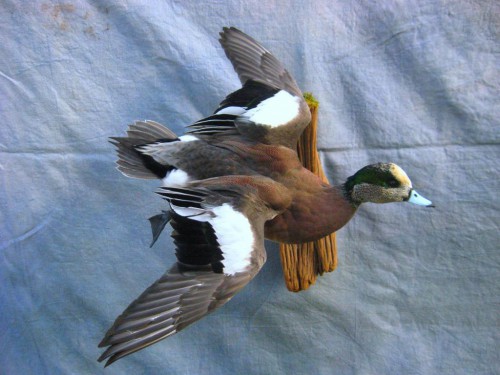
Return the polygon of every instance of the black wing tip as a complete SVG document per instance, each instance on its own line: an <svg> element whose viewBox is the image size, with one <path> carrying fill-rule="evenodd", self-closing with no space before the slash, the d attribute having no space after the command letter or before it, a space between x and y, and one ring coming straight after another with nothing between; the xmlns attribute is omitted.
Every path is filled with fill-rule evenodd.
<svg viewBox="0 0 500 375"><path fill-rule="evenodd" d="M111 355L104 365L104 369L113 363L114 363L119 359L121 358L119 357L116 358L115 355ZM104 356L104 354L97 359L97 362L101 362L105 360L109 356Z"/></svg>
<svg viewBox="0 0 500 375"><path fill-rule="evenodd" d="M105 352L101 354L97 360L99 362L103 362L105 360L109 357L109 355L106 350ZM99 344L98 347L101 348L105 346L107 345L101 346L101 344ZM106 364L107 367L109 361L109 359Z"/></svg>
<svg viewBox="0 0 500 375"><path fill-rule="evenodd" d="M108 341L108 337L106 334L105 336L100 342L98 345L98 348L103 348L109 345L107 341Z"/></svg>
<svg viewBox="0 0 500 375"><path fill-rule="evenodd" d="M98 347L101 348L108 346L108 348L101 354L97 360L98 362L102 362L107 359L106 363L105 363L104 367L106 367L117 361L117 360L134 352L136 351L128 351L126 350L113 353L112 352L113 345L108 342L110 337L107 334L99 344Z"/></svg>
<svg viewBox="0 0 500 375"><path fill-rule="evenodd" d="M222 31L219 34L221 37L228 33L233 32L237 32L242 33L242 31L237 28L233 26L226 26L222 27Z"/></svg>
<svg viewBox="0 0 500 375"><path fill-rule="evenodd" d="M224 46L228 39L231 34L238 34L241 36L243 36L252 40L255 40L239 29L233 26L225 26L219 34L220 37L219 42Z"/></svg>

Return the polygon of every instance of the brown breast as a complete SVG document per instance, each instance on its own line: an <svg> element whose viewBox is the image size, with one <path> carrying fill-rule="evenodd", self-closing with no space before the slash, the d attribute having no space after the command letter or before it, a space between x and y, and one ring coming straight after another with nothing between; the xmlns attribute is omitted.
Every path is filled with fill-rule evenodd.
<svg viewBox="0 0 500 375"><path fill-rule="evenodd" d="M338 187L325 187L320 191L315 194L298 192L292 195L292 205L280 215L265 223L265 237L271 240L286 243L302 243L319 239L343 227L352 217L356 210L343 196Z"/></svg>

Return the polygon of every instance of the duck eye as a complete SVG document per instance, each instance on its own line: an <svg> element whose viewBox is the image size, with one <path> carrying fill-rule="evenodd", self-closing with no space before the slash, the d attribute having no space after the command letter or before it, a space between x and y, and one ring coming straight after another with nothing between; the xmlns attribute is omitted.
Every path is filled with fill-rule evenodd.
<svg viewBox="0 0 500 375"><path fill-rule="evenodd" d="M397 187L399 186L399 182L397 180L393 179L391 179L388 183L389 186L393 188Z"/></svg>

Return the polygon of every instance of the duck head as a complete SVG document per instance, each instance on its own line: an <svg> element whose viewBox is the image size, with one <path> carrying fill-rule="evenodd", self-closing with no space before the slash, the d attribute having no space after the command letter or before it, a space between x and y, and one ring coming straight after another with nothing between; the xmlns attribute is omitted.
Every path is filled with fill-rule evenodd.
<svg viewBox="0 0 500 375"><path fill-rule="evenodd" d="M432 202L423 197L414 190L411 182L404 170L395 164L391 163L378 163L366 166L347 179L344 186L348 199L356 205L366 202L380 203L399 202L407 201L408 202L429 207L433 207Z"/></svg>

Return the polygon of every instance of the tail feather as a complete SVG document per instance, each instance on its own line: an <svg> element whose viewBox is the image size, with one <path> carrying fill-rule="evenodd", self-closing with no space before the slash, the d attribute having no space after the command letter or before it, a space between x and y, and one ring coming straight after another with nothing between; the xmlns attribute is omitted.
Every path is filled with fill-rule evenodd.
<svg viewBox="0 0 500 375"><path fill-rule="evenodd" d="M138 121L131 125L127 131L127 133L132 132L140 132L144 137L143 139L148 142L153 142L159 139L164 139L173 140L177 139L177 135L169 129L162 125L154 121L147 120L145 121Z"/></svg>
<svg viewBox="0 0 500 375"><path fill-rule="evenodd" d="M171 212L162 210L162 213L151 217L149 219L151 226L153 239L150 245L150 247L152 247L159 237L166 225L171 219Z"/></svg>
<svg viewBox="0 0 500 375"><path fill-rule="evenodd" d="M147 120L145 121L138 121L128 127L126 137L111 137L110 142L116 147L117 151L118 159L116 163L119 170L128 177L146 179L154 179L163 178L172 167L160 164L154 160L151 156L145 155L138 151L136 147L159 141L173 141L179 139L171 130L156 122Z"/></svg>

